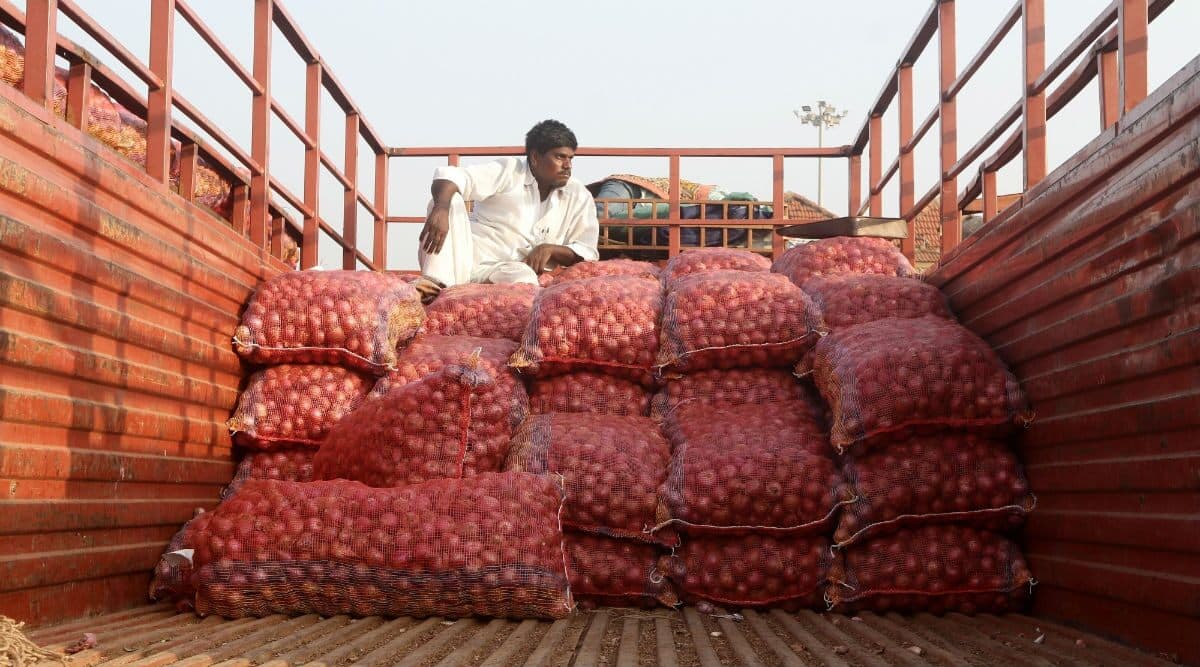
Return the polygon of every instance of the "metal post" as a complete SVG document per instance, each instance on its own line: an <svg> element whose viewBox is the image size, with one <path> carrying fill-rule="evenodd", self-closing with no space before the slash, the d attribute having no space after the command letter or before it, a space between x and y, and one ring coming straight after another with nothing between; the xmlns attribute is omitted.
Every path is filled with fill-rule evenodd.
<svg viewBox="0 0 1200 667"><path fill-rule="evenodd" d="M1118 55L1116 50L1099 52L1097 56L1097 68L1099 75L1099 96L1101 129L1106 129L1116 123L1121 114L1118 66Z"/></svg>
<svg viewBox="0 0 1200 667"><path fill-rule="evenodd" d="M772 157L773 177L773 206L774 210L773 217L775 223L772 229L772 257L777 259L785 249L785 240L777 231L778 227L785 216L784 160L784 155L777 154ZM753 222L753 210L749 210L747 217L749 221ZM753 234L749 232L751 242Z"/></svg>
<svg viewBox="0 0 1200 667"><path fill-rule="evenodd" d="M253 77L261 88L261 93L254 93L252 101L252 124L251 157L259 166L260 172L251 174L250 195L250 239L257 248L265 248L267 226L269 222L269 195L270 185L269 162L269 137L271 108L270 67L273 24L273 11L272 0L254 0L254 34Z"/></svg>
<svg viewBox="0 0 1200 667"><path fill-rule="evenodd" d="M157 181L165 183L170 179L171 149L172 75L173 63L173 32L175 13L175 0L153 0L151 7L150 46L150 70L162 81L162 85L149 91L147 109L147 148L146 169L148 174Z"/></svg>
<svg viewBox="0 0 1200 667"><path fill-rule="evenodd" d="M52 107L52 95L54 87L54 67L57 36L57 0L28 0L26 4L26 20L25 63L23 88L26 95L49 109Z"/></svg>
<svg viewBox="0 0 1200 667"><path fill-rule="evenodd" d="M1127 112L1143 100L1148 94L1148 67L1147 60L1148 38L1148 0L1121 0L1118 11L1118 44L1120 67L1120 88L1123 112Z"/></svg>
<svg viewBox="0 0 1200 667"><path fill-rule="evenodd" d="M376 216L374 220L373 250L372 257L376 270L385 270L387 265L388 233L387 212L388 206L388 176L389 160L386 151L382 151L376 154L375 170L374 204L376 211Z"/></svg>
<svg viewBox="0 0 1200 667"><path fill-rule="evenodd" d="M1033 86L1045 70L1045 37L1044 0L1022 0L1024 82L1022 135L1024 163L1024 190L1029 190L1046 176L1046 145L1047 115L1045 91L1033 94Z"/></svg>
<svg viewBox="0 0 1200 667"><path fill-rule="evenodd" d="M345 115L345 141L344 145L345 159L343 172L351 186L344 189L342 237L345 244L342 255L342 269L354 271L357 267L357 230L358 212L357 191L359 115L352 112Z"/></svg>
<svg viewBox="0 0 1200 667"><path fill-rule="evenodd" d="M306 147L304 155L304 203L310 213L305 216L303 222L300 269L309 269L319 264L319 241L320 201L319 192L321 161L320 121L322 66L319 62L310 62L306 66L305 132L312 145Z"/></svg>
<svg viewBox="0 0 1200 667"><path fill-rule="evenodd" d="M957 201L957 177L945 178L957 160L957 126L956 99L948 93L956 77L955 12L954 0L942 0L938 6L939 81L940 97L939 112L940 134L940 168L941 174L940 205L942 232L941 252L943 256L961 242L961 217Z"/></svg>
<svg viewBox="0 0 1200 667"><path fill-rule="evenodd" d="M915 261L915 219L917 212L909 210L914 206L914 161L912 153L908 146L913 136L913 73L911 64L902 64L897 71L899 130L899 215L907 220L907 236L901 242L902 253L911 261Z"/></svg>
<svg viewBox="0 0 1200 667"><path fill-rule="evenodd" d="M849 181L848 194L848 216L857 216L858 212L862 205L861 190L861 154L854 154L849 157L848 162L848 177Z"/></svg>
<svg viewBox="0 0 1200 667"><path fill-rule="evenodd" d="M881 115L871 115L869 122L869 165L868 184L869 212L872 217L882 217L882 196L881 191L877 191L882 180L882 148L883 136Z"/></svg>
<svg viewBox="0 0 1200 667"><path fill-rule="evenodd" d="M681 252L680 226L674 222L680 217L679 207L680 201L680 156L672 153L669 157L669 208L668 221L670 225L668 232L668 247L669 257L674 257ZM633 218L631 205L629 216Z"/></svg>

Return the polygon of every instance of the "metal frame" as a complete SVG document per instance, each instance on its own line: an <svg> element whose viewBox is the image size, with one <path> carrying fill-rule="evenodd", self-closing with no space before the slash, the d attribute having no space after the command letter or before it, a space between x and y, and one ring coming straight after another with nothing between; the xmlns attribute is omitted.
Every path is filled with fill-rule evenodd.
<svg viewBox="0 0 1200 667"><path fill-rule="evenodd" d="M279 0L254 0L254 56L250 70L238 61L184 0L151 0L151 45L148 64L140 61L71 0L28 0L25 15L7 0L0 0L0 21L25 33L27 70L23 91L38 105L50 107L56 53L69 60L67 121L79 129L86 126L87 97L93 84L148 121L147 174L167 185L173 140L180 141L180 194L189 201L199 157L214 165L233 185L235 203L232 224L258 247L266 249L267 231L285 223L301 233L301 268L319 264L318 240L323 233L342 249L341 267L385 268L389 223L418 224L424 217L388 214L388 160L398 157L443 157L453 166L463 156L521 155L520 146L394 148L384 144ZM1043 0L1017 0L961 72L956 71L955 0L932 0L873 104L852 145L822 148L580 148L580 156L661 157L668 158L670 215L651 224L669 226L668 254L680 253L680 227L727 227L729 221L682 220L679 206L698 203L679 200L679 162L682 157L770 157L773 163L772 196L770 203L779 216L784 210L784 158L846 157L849 177L848 200L850 214L882 215L884 188L899 173L899 210L911 230L902 250L912 259L915 216L939 196L943 256L961 242L961 212L981 196L985 222L1000 214L995 172L1020 155L1027 192L1046 177L1046 123L1096 77L1100 80L1098 105L1101 130L1110 127L1147 95L1147 27L1173 0L1113 0L1047 68ZM186 22L253 94L250 152L231 140L197 108L173 90L174 17ZM979 142L961 152L957 143L956 100L961 91L1019 22L1022 31L1023 95ZM287 114L271 94L270 47L273 29L277 29L307 68L303 123ZM269 147L271 117L277 118L305 146L303 197L289 191L271 177ZM912 66L937 36L939 102L914 129ZM76 23L136 76L147 90L145 98L84 50L56 33L59 13ZM914 194L913 151L937 122L939 126L939 183L919 197ZM321 91L328 92L345 120L346 150L340 165L320 149ZM320 215L319 170L327 169L344 188L341 235ZM898 108L898 157L884 169L882 118L895 101ZM374 199L367 198L359 189L358 140L362 138L374 155ZM201 138L172 122L173 110L180 111L235 159L231 165ZM371 214L374 233L370 256L357 247L359 204ZM301 212L304 221L297 226L273 200L277 197ZM960 193L957 178L976 163L976 175ZM770 222L734 226L772 229L788 222L780 216ZM604 225L638 226L638 221L608 218ZM773 233L772 254L783 250L783 238ZM861 180L866 152L866 202ZM241 206L249 202L248 218Z"/></svg>

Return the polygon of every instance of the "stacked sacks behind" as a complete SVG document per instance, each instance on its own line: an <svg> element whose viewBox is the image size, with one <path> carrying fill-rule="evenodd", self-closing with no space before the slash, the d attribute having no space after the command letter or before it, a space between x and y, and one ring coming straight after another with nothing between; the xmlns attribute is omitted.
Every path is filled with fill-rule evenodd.
<svg viewBox="0 0 1200 667"><path fill-rule="evenodd" d="M252 374L232 417L226 422L236 444L249 449L268 450L291 446L319 447L331 427L361 404L374 384L374 379L362 373L337 366L310 364L283 364L264 368Z"/></svg>
<svg viewBox="0 0 1200 667"><path fill-rule="evenodd" d="M557 271L543 273L539 278L539 284L544 287L563 282L603 276L621 276L638 277L657 281L661 271L653 263L624 259L607 260L588 262L580 262Z"/></svg>
<svg viewBox="0 0 1200 667"><path fill-rule="evenodd" d="M868 237L835 237L802 244L789 249L773 263L770 270L786 276L798 286L804 287L808 279L815 276L828 276L848 274L873 274L910 277L918 274L906 257L888 240Z"/></svg>
<svg viewBox="0 0 1200 667"><path fill-rule="evenodd" d="M520 341L530 318L532 307L538 288L532 285L515 284L466 284L453 286L443 290L433 302L426 307L427 318L423 330L428 334L498 338Z"/></svg>
<svg viewBox="0 0 1200 667"><path fill-rule="evenodd" d="M669 287L672 282L683 277L700 273L732 270L748 272L765 272L770 270L771 262L761 255L746 250L730 248L702 248L684 252L670 259L661 274L662 282Z"/></svg>

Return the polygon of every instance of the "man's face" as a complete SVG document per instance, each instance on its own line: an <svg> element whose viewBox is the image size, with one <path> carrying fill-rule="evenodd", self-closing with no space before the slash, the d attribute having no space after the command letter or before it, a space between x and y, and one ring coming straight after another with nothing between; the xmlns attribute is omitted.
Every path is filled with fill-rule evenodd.
<svg viewBox="0 0 1200 667"><path fill-rule="evenodd" d="M542 185L547 185L553 188L560 188L565 186L570 178L575 151L568 147L558 147L540 154L534 153L530 155L530 167L537 182Z"/></svg>

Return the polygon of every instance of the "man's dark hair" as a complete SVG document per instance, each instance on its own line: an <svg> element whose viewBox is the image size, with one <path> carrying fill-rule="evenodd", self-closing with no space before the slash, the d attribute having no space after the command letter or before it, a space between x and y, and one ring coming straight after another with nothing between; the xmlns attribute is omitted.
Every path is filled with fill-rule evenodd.
<svg viewBox="0 0 1200 667"><path fill-rule="evenodd" d="M539 155L556 148L565 147L576 150L578 146L574 133L564 124L556 120L545 120L538 123L527 132L525 139L525 152L527 157L535 153Z"/></svg>

